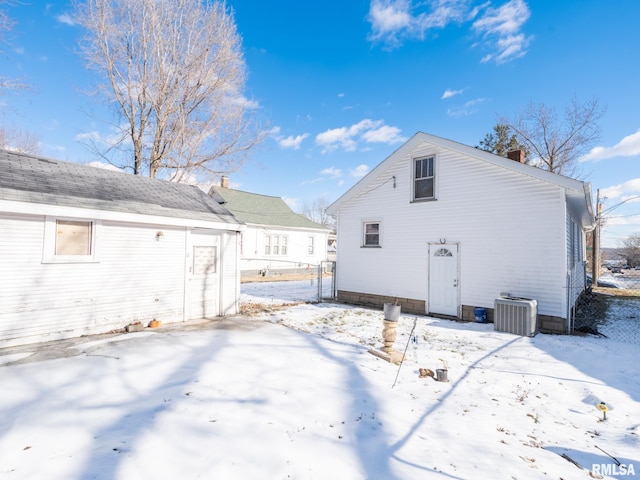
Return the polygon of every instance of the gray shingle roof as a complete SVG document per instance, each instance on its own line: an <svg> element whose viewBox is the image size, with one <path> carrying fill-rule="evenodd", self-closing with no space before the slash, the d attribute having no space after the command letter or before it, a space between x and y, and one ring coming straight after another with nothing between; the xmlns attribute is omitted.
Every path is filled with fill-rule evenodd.
<svg viewBox="0 0 640 480"><path fill-rule="evenodd" d="M9 151L0 150L0 200L59 205L73 207L201 220L228 223L240 223L231 212L195 186L170 182L122 173L84 165L43 158Z"/></svg>
<svg viewBox="0 0 640 480"><path fill-rule="evenodd" d="M282 198L240 191L216 186L211 188L209 195L215 198L224 200L224 206L232 212L237 218L246 223L251 224L286 227L305 228L328 230L328 228L292 211Z"/></svg>

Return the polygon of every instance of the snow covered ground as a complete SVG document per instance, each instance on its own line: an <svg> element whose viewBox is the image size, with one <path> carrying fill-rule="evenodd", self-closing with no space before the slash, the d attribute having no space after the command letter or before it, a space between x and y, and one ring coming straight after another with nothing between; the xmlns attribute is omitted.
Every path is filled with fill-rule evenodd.
<svg viewBox="0 0 640 480"><path fill-rule="evenodd" d="M70 347L70 357L29 363L29 352L0 352L0 454L0 479L133 479L537 479L640 478L640 382L638 346L602 338L539 335L531 339L493 331L491 324L462 323L404 315L400 318L395 348L408 353L400 368L368 353L369 348L381 346L382 312L333 304L301 304L276 310L278 303L316 299L316 286L307 281L243 285L243 302L267 304L266 312L248 319L240 317L177 328L169 327L139 333L86 339ZM419 377L418 368L435 370L447 365L449 383ZM600 401L608 405L607 421L596 407ZM409 335L415 323L414 340Z"/></svg>

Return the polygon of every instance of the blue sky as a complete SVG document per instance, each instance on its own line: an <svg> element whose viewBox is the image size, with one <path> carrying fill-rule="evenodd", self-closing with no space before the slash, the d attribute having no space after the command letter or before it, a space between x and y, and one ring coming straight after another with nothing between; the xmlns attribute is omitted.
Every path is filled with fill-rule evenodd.
<svg viewBox="0 0 640 480"><path fill-rule="evenodd" d="M595 1L499 0L495 1L443 0L429 2L406 0L327 0L323 2L229 0L243 44L249 77L245 96L257 106L256 112L270 131L268 139L255 150L242 171L231 175L231 187L285 198L294 209L324 196L331 203L415 133L421 131L476 146L501 115L513 115L532 101L556 107L560 114L574 96L581 101L597 98L608 110L600 123L603 133L595 149L581 161L582 176L605 196L604 210L626 202L612 209L602 237L604 246L615 246L631 232L640 232L640 199L624 201L640 194L640 28L640 4L637 0ZM20 77L33 88L1 97L3 121L9 126L26 129L41 136L44 156L83 163L95 160L80 141L85 135L106 136L109 128L103 121L113 119L107 107L86 94L97 81L84 67L83 60L75 53L80 30L70 22L68 2L31 2L6 8L16 23L0 61L0 72L7 77Z"/></svg>

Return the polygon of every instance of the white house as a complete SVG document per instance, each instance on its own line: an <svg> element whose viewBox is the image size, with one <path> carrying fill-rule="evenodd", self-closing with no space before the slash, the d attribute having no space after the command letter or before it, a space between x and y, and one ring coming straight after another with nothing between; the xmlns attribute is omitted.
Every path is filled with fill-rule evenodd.
<svg viewBox="0 0 640 480"><path fill-rule="evenodd" d="M0 323L0 347L109 331L136 322L146 325L153 319L166 323L237 313L240 287L239 260L240 231L244 227L231 213L196 187L0 150Z"/></svg>
<svg viewBox="0 0 640 480"><path fill-rule="evenodd" d="M330 206L327 212L337 218L337 281L338 298L349 303L379 305L397 298L406 312L472 320L476 307L487 308L489 321L493 319L494 300L504 294L537 300L539 331L566 333L570 327L572 306L585 287L585 232L595 226L590 184L555 174L506 158L452 141L423 133L417 133Z"/></svg>
<svg viewBox="0 0 640 480"><path fill-rule="evenodd" d="M241 272L246 275L293 272L316 271L318 265L327 258L329 228L314 222L302 215L292 211L282 198L252 193L228 188L228 177L223 176L220 186L211 187L209 194L247 225L242 234L241 251Z"/></svg>

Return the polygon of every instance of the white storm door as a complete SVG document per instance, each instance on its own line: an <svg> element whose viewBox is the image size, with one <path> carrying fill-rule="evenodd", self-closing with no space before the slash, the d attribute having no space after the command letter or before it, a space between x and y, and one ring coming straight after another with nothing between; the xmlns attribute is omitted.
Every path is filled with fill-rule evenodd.
<svg viewBox="0 0 640 480"><path fill-rule="evenodd" d="M219 253L220 236L212 232L191 231L191 249L188 264L189 319L210 318L220 315L219 301L220 295Z"/></svg>
<svg viewBox="0 0 640 480"><path fill-rule="evenodd" d="M458 317L458 245L444 244L429 244L429 272L428 295L428 307L429 313L453 316Z"/></svg>

